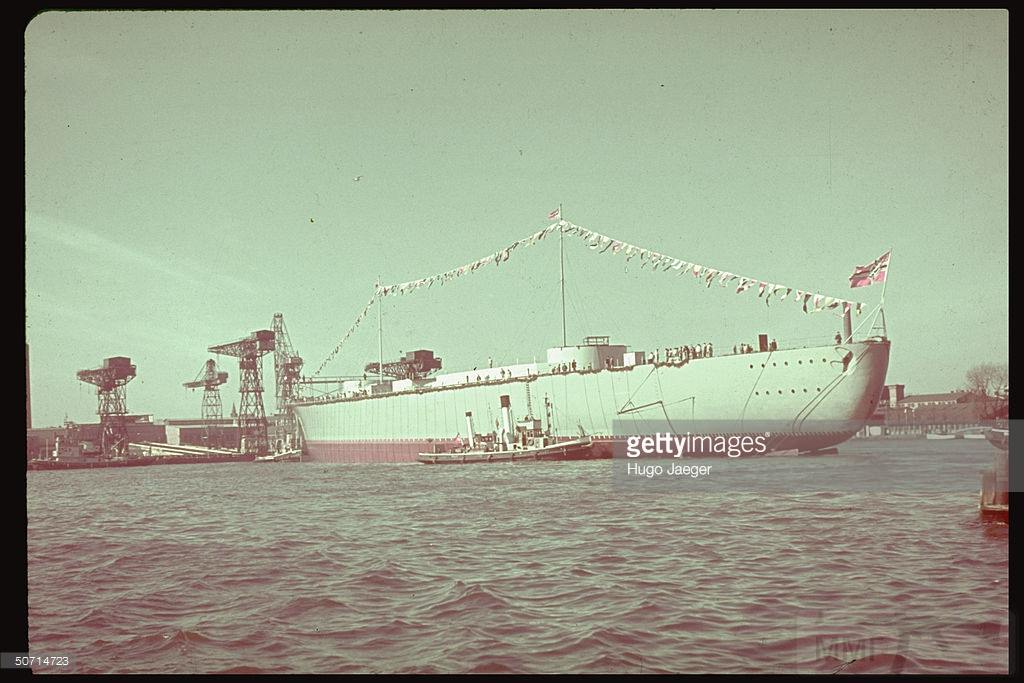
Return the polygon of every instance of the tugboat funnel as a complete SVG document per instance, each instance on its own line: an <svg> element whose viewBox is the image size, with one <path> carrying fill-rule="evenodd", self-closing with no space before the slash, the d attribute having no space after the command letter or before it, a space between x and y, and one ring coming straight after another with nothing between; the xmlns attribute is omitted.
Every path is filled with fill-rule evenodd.
<svg viewBox="0 0 1024 683"><path fill-rule="evenodd" d="M501 395L500 400L503 428L503 441L506 450L511 449L512 433L512 423L510 407L510 399L509 395Z"/></svg>
<svg viewBox="0 0 1024 683"><path fill-rule="evenodd" d="M472 413L471 411L467 411L465 414L468 433L468 444L470 449L475 448L475 434L473 426Z"/></svg>

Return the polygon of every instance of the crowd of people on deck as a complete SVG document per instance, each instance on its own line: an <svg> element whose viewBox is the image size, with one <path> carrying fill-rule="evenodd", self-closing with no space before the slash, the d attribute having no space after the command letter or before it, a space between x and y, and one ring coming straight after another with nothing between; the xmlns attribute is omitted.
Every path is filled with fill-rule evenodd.
<svg viewBox="0 0 1024 683"><path fill-rule="evenodd" d="M671 347L665 348L665 362L670 363L684 363L694 359L713 357L713 345L709 342L698 345L687 345L676 347ZM659 354L655 354L653 362L660 362Z"/></svg>
<svg viewBox="0 0 1024 683"><path fill-rule="evenodd" d="M686 345L675 347L667 347L648 353L646 359L647 364L659 364L663 363L676 364L684 364L694 359L709 358L714 356L714 348L712 343L708 342L698 345ZM552 366L550 371L555 374L561 374L578 371L575 359L569 363L563 363ZM761 352L758 348L746 343L741 343L732 347L732 352L735 355ZM777 340L773 339L768 342L765 351L772 352L779 350ZM611 358L604 358L605 369L613 369L615 365Z"/></svg>
<svg viewBox="0 0 1024 683"><path fill-rule="evenodd" d="M751 345L743 343L733 346L733 354L739 354L756 353L760 351ZM766 351L777 351L778 347L777 340L773 339L769 343Z"/></svg>
<svg viewBox="0 0 1024 683"><path fill-rule="evenodd" d="M575 372L577 368L577 364L575 360L570 363L564 363L557 365L552 368L552 372L557 374L561 374L571 372Z"/></svg>

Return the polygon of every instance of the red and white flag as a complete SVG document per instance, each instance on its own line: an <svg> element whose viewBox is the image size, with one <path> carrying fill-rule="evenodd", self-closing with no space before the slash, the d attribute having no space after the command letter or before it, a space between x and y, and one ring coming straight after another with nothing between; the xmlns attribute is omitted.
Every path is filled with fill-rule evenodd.
<svg viewBox="0 0 1024 683"><path fill-rule="evenodd" d="M561 207L558 208L548 213L548 220L561 220Z"/></svg>
<svg viewBox="0 0 1024 683"><path fill-rule="evenodd" d="M867 286L877 282L885 282L891 251L891 250L878 258L870 264L865 266L858 266L850 277L851 288Z"/></svg>

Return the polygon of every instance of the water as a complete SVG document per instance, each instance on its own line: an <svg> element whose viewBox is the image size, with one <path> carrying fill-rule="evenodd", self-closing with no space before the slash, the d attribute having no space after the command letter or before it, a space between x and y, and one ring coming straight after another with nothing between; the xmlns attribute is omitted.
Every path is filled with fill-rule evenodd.
<svg viewBox="0 0 1024 683"><path fill-rule="evenodd" d="M839 461L920 459L922 472L963 472L962 485L939 492L777 493L706 493L626 491L612 486L610 461L445 467L415 465L224 464L28 473L29 630L32 653L70 654L73 672L797 672L1007 673L1008 667L1008 531L1006 525L978 520L979 470L990 464L995 451L986 442L852 442L842 445Z"/></svg>

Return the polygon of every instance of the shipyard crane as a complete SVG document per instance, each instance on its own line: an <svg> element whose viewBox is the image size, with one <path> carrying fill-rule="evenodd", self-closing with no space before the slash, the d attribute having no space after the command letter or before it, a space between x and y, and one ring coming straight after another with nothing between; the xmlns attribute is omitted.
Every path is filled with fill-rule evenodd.
<svg viewBox="0 0 1024 683"><path fill-rule="evenodd" d="M274 356L276 388L276 405L278 414L284 414L287 404L298 395L298 385L304 360L296 354L292 345L281 313L276 313L273 317L272 327L275 343Z"/></svg>
<svg viewBox="0 0 1024 683"><path fill-rule="evenodd" d="M254 332L248 337L236 341L208 347L208 352L239 358L240 380L240 407L238 413L240 452L257 456L266 455L269 451L269 443L266 418L263 401L262 366L262 359L265 354L274 350L275 346L274 332L270 330L260 330Z"/></svg>
<svg viewBox="0 0 1024 683"><path fill-rule="evenodd" d="M285 326L282 312L273 315L272 328L275 340L274 359L276 390L276 409L275 428L277 445L283 447L298 442L297 422L289 404L299 395L299 389L303 359L296 354Z"/></svg>
<svg viewBox="0 0 1024 683"><path fill-rule="evenodd" d="M194 389L199 388L204 388L201 416L203 420L221 420L223 416L223 409L219 391L219 387L227 382L228 373L224 371L218 371L215 359L208 359L194 381L183 383L184 388Z"/></svg>
<svg viewBox="0 0 1024 683"><path fill-rule="evenodd" d="M364 369L367 374L381 374L389 376L395 379L420 379L441 368L441 358L435 357L431 350L418 350L406 353L405 357L396 361L386 362L382 366L377 362L368 363Z"/></svg>
<svg viewBox="0 0 1024 683"><path fill-rule="evenodd" d="M223 409L219 391L219 387L227 382L228 372L218 370L215 359L208 359L195 379L190 382L183 383L183 387L193 389L204 388L201 413L202 419L205 424L205 445L211 448L215 446L212 430L212 423L223 420ZM219 445L220 439L216 439L217 445Z"/></svg>
<svg viewBox="0 0 1024 683"><path fill-rule="evenodd" d="M77 377L80 381L97 386L98 408L102 433L101 442L103 455L107 457L124 457L128 450L126 391L126 384L136 377L136 366L132 364L129 357L111 357L103 360L103 367L77 371Z"/></svg>

